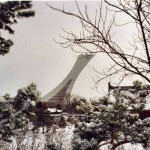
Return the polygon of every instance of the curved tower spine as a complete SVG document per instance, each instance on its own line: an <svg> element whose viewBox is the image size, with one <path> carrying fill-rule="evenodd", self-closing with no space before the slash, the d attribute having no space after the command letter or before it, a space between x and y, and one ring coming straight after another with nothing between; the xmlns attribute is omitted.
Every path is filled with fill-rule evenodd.
<svg viewBox="0 0 150 150"><path fill-rule="evenodd" d="M55 101L55 102L57 101L61 102L63 101L66 94L71 94L72 89L75 82L77 78L81 72L87 64L93 57L95 55L86 55L82 54L80 55L79 55L76 61L76 62L70 72L62 82L53 90L47 94L43 97L42 96L41 101L45 102L52 101L50 102Z"/></svg>

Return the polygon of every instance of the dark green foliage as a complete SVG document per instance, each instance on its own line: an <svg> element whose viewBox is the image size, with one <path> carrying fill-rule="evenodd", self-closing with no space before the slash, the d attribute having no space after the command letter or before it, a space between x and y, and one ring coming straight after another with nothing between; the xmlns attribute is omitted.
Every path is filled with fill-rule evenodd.
<svg viewBox="0 0 150 150"><path fill-rule="evenodd" d="M88 100L84 98L79 96L74 96L72 100L71 101L71 106L74 111L74 113L78 113L82 114L87 113L91 111L92 111L93 108L90 102L88 101L86 101Z"/></svg>
<svg viewBox="0 0 150 150"><path fill-rule="evenodd" d="M133 82L133 86L134 85L136 89L140 89L142 86L142 82L138 80L137 80Z"/></svg>
<svg viewBox="0 0 150 150"><path fill-rule="evenodd" d="M58 150L58 148L56 144L52 142L53 143L48 144L47 147L48 150Z"/></svg>
<svg viewBox="0 0 150 150"><path fill-rule="evenodd" d="M108 97L105 96L99 99L100 104L102 104L108 106L106 105L110 104L110 102L108 98Z"/></svg>
<svg viewBox="0 0 150 150"><path fill-rule="evenodd" d="M11 97L9 93L7 93L3 96L5 100L7 100L11 99Z"/></svg>
<svg viewBox="0 0 150 150"><path fill-rule="evenodd" d="M0 138L3 140L8 140L8 139L10 136L15 134L17 129L24 127L30 118L28 118L29 114L32 113L33 113L34 107L36 103L39 99L40 97L40 93L37 89L35 84L31 83L33 84L31 84L25 88L19 89L16 97L11 99L9 94L6 94L2 97L0 97Z"/></svg>
<svg viewBox="0 0 150 150"><path fill-rule="evenodd" d="M40 93L39 95L39 91L37 91L36 86L35 84L30 84L27 88L23 88L19 90L17 95L15 98L11 98L9 94L6 94L2 97L0 97L0 138L3 140L8 140L8 138L16 132L16 129L24 127L28 119L27 116L29 116L29 114L33 112L34 106L39 99ZM26 18L34 16L35 12L31 9L32 7L32 2L30 1L9 1L7 2L0 2L0 55L4 55L8 53L10 49L10 48L13 44L13 41L9 39L8 40L4 37L1 35L4 30L8 32L10 33L8 34L14 34L14 29L13 31L12 25L16 24L18 19L21 18Z"/></svg>
<svg viewBox="0 0 150 150"><path fill-rule="evenodd" d="M24 88L18 90L18 92L15 98L15 105L17 110L22 109L22 108L26 102L30 100L32 106L32 101L34 106L34 102L38 102L40 96L40 92L38 91L37 90L36 84L32 83L30 85Z"/></svg>
<svg viewBox="0 0 150 150"><path fill-rule="evenodd" d="M72 150L98 150L98 145L97 141L93 138L92 139L88 141L89 140L83 139L81 141L80 136L76 135L74 135L73 143L72 146Z"/></svg>
<svg viewBox="0 0 150 150"><path fill-rule="evenodd" d="M83 114L88 111L90 112L92 108L90 101L86 101L88 100L83 97L76 95L66 95L65 99L67 102L66 108L64 110L65 112L72 113L81 113Z"/></svg>
<svg viewBox="0 0 150 150"><path fill-rule="evenodd" d="M64 117L65 116L61 116L59 122L59 126L62 127L66 127L67 123L66 125L66 121Z"/></svg>
<svg viewBox="0 0 150 150"><path fill-rule="evenodd" d="M8 40L4 38L1 34L2 29L3 30L7 31L11 34L14 34L14 30L12 29L12 25L17 23L17 19L22 18L27 18L32 17L36 14L35 13L32 9L31 11L32 5L31 1L7 1L9 2L0 3L0 55L4 55L8 53L10 49L10 48L13 44L13 41L9 39Z"/></svg>
<svg viewBox="0 0 150 150"><path fill-rule="evenodd" d="M139 143L145 148L149 147L150 139L150 128L149 130L150 123L150 119L148 118L142 119L139 114L144 108L146 104L146 102L144 98L149 94L149 91L142 90L138 91L136 90L131 94L129 99L127 99L129 96L125 93L119 90L115 90L112 96L115 98L112 100L108 97L104 97L100 99L103 100L99 102L99 106L97 106L97 111L94 111L89 114L88 121L78 123L74 131L73 146L73 150L77 150L77 147L81 147L79 148L83 150L88 150L93 149L98 150L101 146L104 143L109 144L112 146L112 150L113 150L119 146L126 143L132 143L134 144ZM138 89L142 89L142 84L138 85ZM145 94L140 94L142 92Z"/></svg>
<svg viewBox="0 0 150 150"><path fill-rule="evenodd" d="M10 48L13 44L13 42L9 39L10 40L3 39L5 38L0 37L0 55L4 55L8 53Z"/></svg>

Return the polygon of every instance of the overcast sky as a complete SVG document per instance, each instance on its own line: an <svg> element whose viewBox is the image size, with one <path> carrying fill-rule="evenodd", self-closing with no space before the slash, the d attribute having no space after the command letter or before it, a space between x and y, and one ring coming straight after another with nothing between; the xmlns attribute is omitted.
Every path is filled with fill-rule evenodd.
<svg viewBox="0 0 150 150"><path fill-rule="evenodd" d="M40 2L35 1L37 2L33 2L33 8L37 14L32 18L19 20L19 23L12 27L16 30L14 35L8 35L8 38L10 38L14 41L14 45L11 49L10 53L5 56L1 56L0 63L0 71L1 75L0 82L0 95L4 95L6 93L10 93L13 97L19 88L26 86L32 82L36 83L43 96L54 88L64 79L71 69L75 62L78 55L77 53L73 52L69 48L65 49L58 44L54 42L53 38L59 41L59 34L63 34L62 27L70 31L79 32L81 28L78 20L69 16L60 13L52 10L48 7L44 1ZM92 78L96 78L97 75L92 68L94 67L100 70L107 66L110 62L103 55L97 54L86 67L82 72L78 78L74 86L72 93L78 94L82 96L88 97L98 97L102 93L107 92L107 86L108 82L112 80L110 78L102 82L99 87L99 94L96 90L92 89L94 87L94 83ZM56 2L47 2L56 7L63 8L63 4L66 10L76 11L77 9L74 2L70 1L62 2ZM89 9L89 13L92 17L98 5L98 1L89 2L85 2L81 1L83 2L78 2L82 9L86 3ZM120 30L120 36L116 37L120 44L125 45L125 41L128 41L128 34L132 29L128 29L123 30L125 31Z"/></svg>

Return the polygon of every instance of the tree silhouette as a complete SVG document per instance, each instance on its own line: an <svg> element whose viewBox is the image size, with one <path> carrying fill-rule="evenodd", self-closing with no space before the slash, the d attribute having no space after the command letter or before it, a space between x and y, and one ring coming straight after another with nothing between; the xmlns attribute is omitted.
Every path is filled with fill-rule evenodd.
<svg viewBox="0 0 150 150"><path fill-rule="evenodd" d="M4 55L8 53L10 51L10 47L13 45L13 41L9 39L4 38L2 35L2 31L7 31L11 34L14 34L14 29L13 31L12 25L16 24L18 19L25 18L33 17L35 14L35 12L30 8L32 8L32 4L31 1L7 1L9 2L0 3L0 55Z"/></svg>

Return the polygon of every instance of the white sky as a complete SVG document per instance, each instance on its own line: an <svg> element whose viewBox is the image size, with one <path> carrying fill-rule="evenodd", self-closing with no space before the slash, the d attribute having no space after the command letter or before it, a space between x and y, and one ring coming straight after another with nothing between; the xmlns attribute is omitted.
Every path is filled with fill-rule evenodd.
<svg viewBox="0 0 150 150"><path fill-rule="evenodd" d="M51 10L46 4L47 3L43 1L39 2L33 2L33 8L37 14L32 18L19 20L18 24L14 26L15 32L14 36L8 35L8 37L14 41L14 45L11 49L10 53L4 56L5 57L1 56L0 63L0 96L6 93L10 93L13 97L19 88L26 86L32 82L36 83L43 96L54 88L64 79L71 69L74 64L76 60L77 53L72 52L69 48L67 49L62 48L59 44L55 43L53 39L54 38L58 40L60 39L58 35L61 34L63 35L62 27L70 31L79 32L81 28L78 20L55 11ZM107 66L106 65L111 63L103 55L97 54L86 67L82 72L78 78L74 86L72 93L78 94L84 96L88 98L93 97L97 97L101 94L91 88L94 87L93 76L95 79L97 75L92 68L93 66L100 70ZM125 30L119 30L114 32L119 32L118 36L116 36L116 40L119 40L120 44L125 45L128 40L128 35L133 29L126 28ZM64 4L65 9L72 11L76 11L75 2L69 1L61 2L52 1L51 4L56 7L62 8ZM87 4L89 8L89 13L92 17L98 5L98 1L83 1L78 3L83 9L85 4ZM107 91L107 83L111 80L109 79L104 81L100 84L99 91L103 93Z"/></svg>

